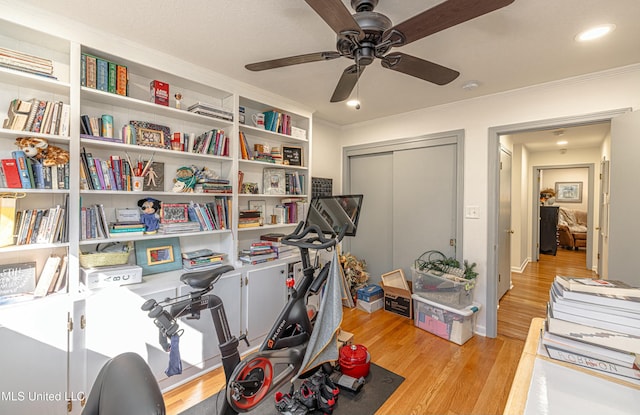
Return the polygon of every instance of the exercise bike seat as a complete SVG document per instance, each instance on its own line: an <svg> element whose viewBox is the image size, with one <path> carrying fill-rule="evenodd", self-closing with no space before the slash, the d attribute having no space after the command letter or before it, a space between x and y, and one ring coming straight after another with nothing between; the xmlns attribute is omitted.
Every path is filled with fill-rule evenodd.
<svg viewBox="0 0 640 415"><path fill-rule="evenodd" d="M196 289L206 289L213 285L224 273L234 270L234 267L230 265L225 265L211 270L207 270L184 274L180 277L180 281L189 286Z"/></svg>

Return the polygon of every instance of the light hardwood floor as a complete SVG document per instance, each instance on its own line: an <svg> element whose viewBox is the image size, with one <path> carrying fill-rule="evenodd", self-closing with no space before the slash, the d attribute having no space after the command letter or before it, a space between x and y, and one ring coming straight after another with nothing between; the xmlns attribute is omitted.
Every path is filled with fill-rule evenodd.
<svg viewBox="0 0 640 415"><path fill-rule="evenodd" d="M585 269L585 250L571 251L559 249L557 256L542 255L539 263L530 263L523 273L512 273L512 289L501 299L498 314L498 335L496 339L474 336L461 347L415 327L412 321L384 311L369 314L355 309L344 309L342 329L354 333L354 342L367 346L375 363L405 377L405 381L378 411L377 415L389 414L404 415L449 414L502 414L531 319L535 317L544 317L549 288L555 274L593 278L594 273ZM168 414L174 415L215 393L224 386L224 375L221 369L217 369L164 395Z"/></svg>

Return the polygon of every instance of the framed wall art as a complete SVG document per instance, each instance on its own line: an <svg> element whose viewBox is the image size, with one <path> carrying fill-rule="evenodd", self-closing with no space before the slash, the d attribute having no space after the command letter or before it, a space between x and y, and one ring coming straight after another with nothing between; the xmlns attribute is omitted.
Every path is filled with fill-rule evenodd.
<svg viewBox="0 0 640 415"><path fill-rule="evenodd" d="M182 262L179 238L167 238L135 241L136 264L142 267L142 275L148 275L180 269L182 268Z"/></svg>
<svg viewBox="0 0 640 415"><path fill-rule="evenodd" d="M287 165L296 166L304 166L303 159L303 151L302 147L296 146L286 146L282 145L282 152L283 164Z"/></svg>
<svg viewBox="0 0 640 415"><path fill-rule="evenodd" d="M161 223L181 223L189 221L188 214L188 205L183 203L163 203L160 215L160 219Z"/></svg>
<svg viewBox="0 0 640 415"><path fill-rule="evenodd" d="M566 203L582 203L582 182L555 182L556 200L557 202Z"/></svg>
<svg viewBox="0 0 640 415"><path fill-rule="evenodd" d="M263 171L263 189L264 194L277 195L282 195L286 194L286 179L285 170L283 169L265 168Z"/></svg>

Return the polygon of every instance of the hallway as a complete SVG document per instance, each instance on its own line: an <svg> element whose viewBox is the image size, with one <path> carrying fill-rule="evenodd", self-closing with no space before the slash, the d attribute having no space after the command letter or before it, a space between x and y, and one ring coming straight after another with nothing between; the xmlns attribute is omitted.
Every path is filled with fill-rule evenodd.
<svg viewBox="0 0 640 415"><path fill-rule="evenodd" d="M523 273L512 273L512 287L502 298L499 303L498 318L498 335L522 340L526 338L531 319L535 317L545 317L550 285L556 275L594 278L597 274L585 268L586 252L583 248L576 251L559 248L556 256L548 255L540 255L540 261L529 263Z"/></svg>

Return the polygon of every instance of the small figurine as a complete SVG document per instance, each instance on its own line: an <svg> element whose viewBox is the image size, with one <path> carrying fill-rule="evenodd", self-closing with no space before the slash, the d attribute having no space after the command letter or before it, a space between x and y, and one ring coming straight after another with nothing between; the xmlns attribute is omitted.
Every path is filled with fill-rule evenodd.
<svg viewBox="0 0 640 415"><path fill-rule="evenodd" d="M176 101L175 104L176 109L181 109L181 105L182 95L181 93L176 93L174 96Z"/></svg>
<svg viewBox="0 0 640 415"><path fill-rule="evenodd" d="M142 212L140 216L141 223L143 223L146 227L145 234L152 234L156 233L159 227L159 211L161 207L161 203L159 200L151 198L146 198L138 201L138 206Z"/></svg>

